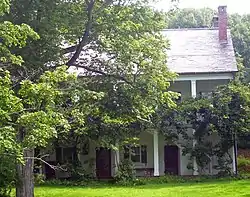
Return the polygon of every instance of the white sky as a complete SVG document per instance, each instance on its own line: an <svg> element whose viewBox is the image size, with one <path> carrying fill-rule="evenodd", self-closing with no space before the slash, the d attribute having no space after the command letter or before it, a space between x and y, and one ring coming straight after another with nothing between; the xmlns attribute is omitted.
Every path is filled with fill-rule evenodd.
<svg viewBox="0 0 250 197"><path fill-rule="evenodd" d="M246 13L250 13L250 0L179 0L179 4L178 7L181 8L198 8L209 7L213 9L218 9L216 8L220 5L227 5L228 7L228 12L231 13L238 13L242 14ZM169 8L170 4L170 0L159 0L159 3L156 3L156 8L158 9L167 11Z"/></svg>

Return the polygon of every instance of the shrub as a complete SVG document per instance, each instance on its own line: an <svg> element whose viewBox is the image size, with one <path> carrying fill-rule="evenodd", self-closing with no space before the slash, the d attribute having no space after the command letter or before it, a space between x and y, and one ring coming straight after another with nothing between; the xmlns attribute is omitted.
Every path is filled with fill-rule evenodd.
<svg viewBox="0 0 250 197"><path fill-rule="evenodd" d="M83 187L88 186L88 187L90 186L94 187L101 186L109 185L110 183L106 181L89 180L80 180L78 181L74 180L58 179L55 179L51 180L47 180L41 184L39 185L46 186L79 186Z"/></svg>
<svg viewBox="0 0 250 197"><path fill-rule="evenodd" d="M239 156L238 159L238 169L240 174L250 174L250 158L247 158L243 156Z"/></svg>
<svg viewBox="0 0 250 197"><path fill-rule="evenodd" d="M16 181L15 160L16 159L8 156L6 156L0 155L0 197L6 197L10 196L10 194L11 190L14 185Z"/></svg>
<svg viewBox="0 0 250 197"><path fill-rule="evenodd" d="M36 185L40 185L44 183L45 181L45 175L43 174L38 174L38 173L34 175L34 181Z"/></svg>
<svg viewBox="0 0 250 197"><path fill-rule="evenodd" d="M144 184L142 180L136 178L136 173L134 169L134 166L132 161L128 159L124 159L126 160L121 161L118 167L118 171L115 176L114 179L116 184L127 186L130 185L142 185Z"/></svg>

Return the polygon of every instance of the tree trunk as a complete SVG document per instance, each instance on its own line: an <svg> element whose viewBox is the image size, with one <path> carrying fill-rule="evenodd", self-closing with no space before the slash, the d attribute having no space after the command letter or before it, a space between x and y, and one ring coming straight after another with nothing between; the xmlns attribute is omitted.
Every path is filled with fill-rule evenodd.
<svg viewBox="0 0 250 197"><path fill-rule="evenodd" d="M34 178L33 173L34 161L33 156L34 158L34 149L24 150L24 158L28 158L29 159L25 159L25 161L24 165L20 164L17 164L17 173L18 181L16 187L16 197L34 197Z"/></svg>

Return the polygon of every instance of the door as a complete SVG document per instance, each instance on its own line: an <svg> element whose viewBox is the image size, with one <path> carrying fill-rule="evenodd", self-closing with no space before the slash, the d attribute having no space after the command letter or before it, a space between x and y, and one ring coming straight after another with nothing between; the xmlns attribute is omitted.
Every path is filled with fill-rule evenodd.
<svg viewBox="0 0 250 197"><path fill-rule="evenodd" d="M101 148L96 150L96 175L98 179L107 179L111 178L111 151L109 149Z"/></svg>
<svg viewBox="0 0 250 197"><path fill-rule="evenodd" d="M46 179L55 179L56 177L55 170L51 168L51 167L46 164L44 165L45 167L45 175ZM56 166L56 162L48 161L49 164L55 166Z"/></svg>
<svg viewBox="0 0 250 197"><path fill-rule="evenodd" d="M178 175L179 173L179 150L178 146L172 145L174 146L165 146L164 151L165 170L165 173L168 173L174 175Z"/></svg>

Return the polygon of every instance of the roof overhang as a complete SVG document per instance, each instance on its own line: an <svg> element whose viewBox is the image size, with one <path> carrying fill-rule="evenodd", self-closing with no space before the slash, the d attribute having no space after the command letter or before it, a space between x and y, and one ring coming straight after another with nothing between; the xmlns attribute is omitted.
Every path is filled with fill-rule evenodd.
<svg viewBox="0 0 250 197"><path fill-rule="evenodd" d="M200 80L230 80L234 79L235 72L226 72L224 73L201 73L185 74L179 74L179 76L173 81L183 81Z"/></svg>

